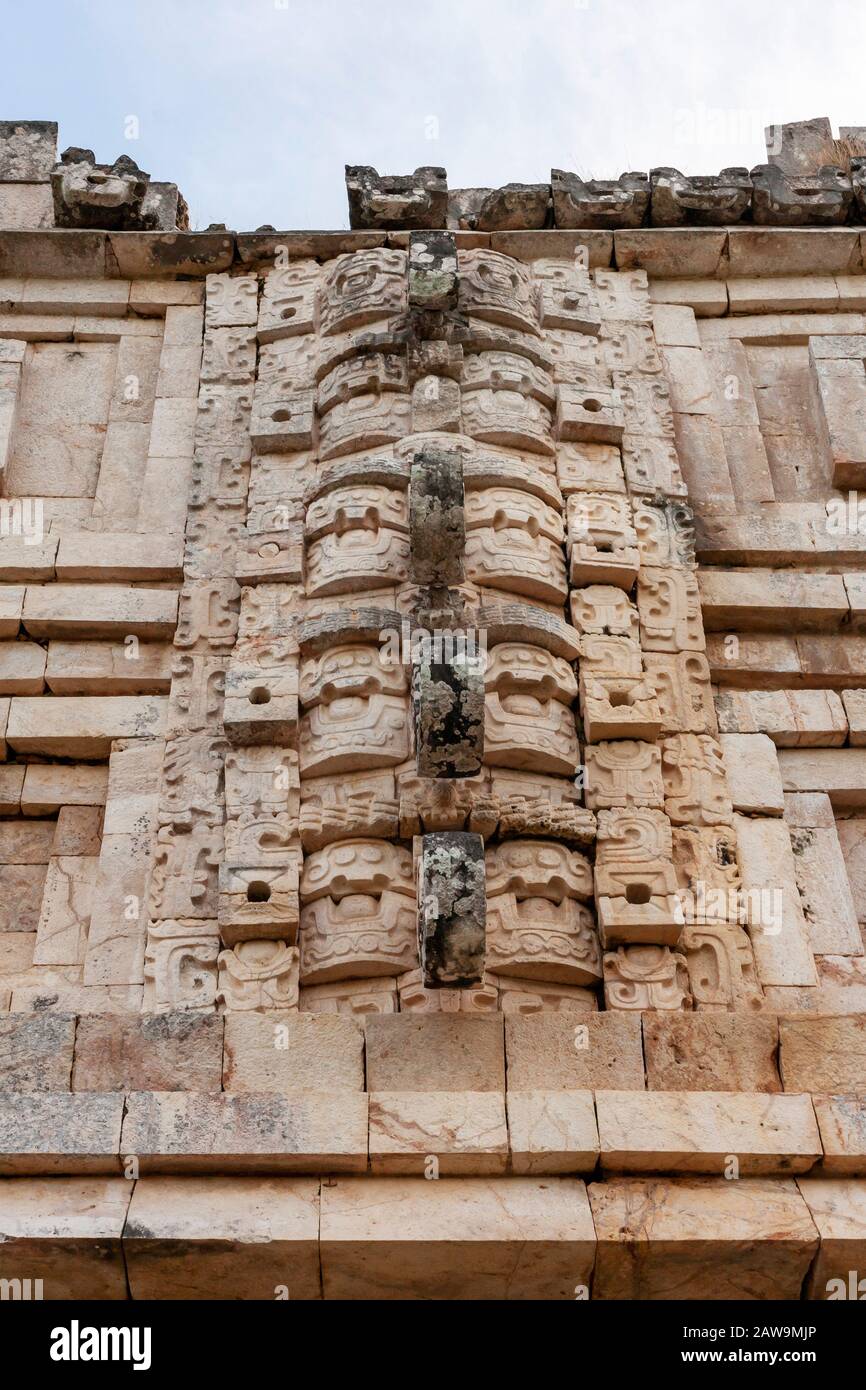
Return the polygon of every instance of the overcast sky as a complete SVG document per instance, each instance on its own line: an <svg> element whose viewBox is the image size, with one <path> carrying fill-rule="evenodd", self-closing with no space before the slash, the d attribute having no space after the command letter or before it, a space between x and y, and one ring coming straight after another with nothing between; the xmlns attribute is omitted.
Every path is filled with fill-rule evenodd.
<svg viewBox="0 0 866 1390"><path fill-rule="evenodd" d="M177 181L190 206L192 226L224 221L232 229L346 227L344 163L372 164L387 173L405 173L422 164L445 165L451 187L547 181L552 165L601 178L669 163L691 173L715 173L726 164L752 165L764 159L762 128L768 123L829 114L835 126L866 124L863 58L866 51L866 4L859 0L515 0L37 0L3 0L3 118L57 119L61 145L91 146L101 162L128 152L153 178Z"/></svg>

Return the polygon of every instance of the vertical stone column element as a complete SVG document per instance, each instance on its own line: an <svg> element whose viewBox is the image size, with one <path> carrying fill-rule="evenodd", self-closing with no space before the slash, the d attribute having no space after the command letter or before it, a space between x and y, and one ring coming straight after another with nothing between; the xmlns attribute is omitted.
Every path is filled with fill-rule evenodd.
<svg viewBox="0 0 866 1390"><path fill-rule="evenodd" d="M416 584L428 586L446 586L462 584L464 576L465 518L462 455L457 452L427 449L416 454L411 466L409 500L409 516L412 578Z"/></svg>
<svg viewBox="0 0 866 1390"><path fill-rule="evenodd" d="M434 632L418 645L413 666L412 699L418 774L423 777L450 778L472 777L480 771L484 752L485 689L484 689L485 654L468 650L462 633L455 650L438 652L437 648L443 641L442 635ZM445 636L446 645L452 646L452 633Z"/></svg>
<svg viewBox="0 0 866 1390"><path fill-rule="evenodd" d="M422 981L425 988L467 988L480 983L484 972L486 927L486 904L484 843L481 836L462 832L437 832L421 837L418 861L418 932Z"/></svg>
<svg viewBox="0 0 866 1390"><path fill-rule="evenodd" d="M456 309L458 290L458 263L455 237L447 231L411 232L408 270L409 280L409 309L445 311Z"/></svg>

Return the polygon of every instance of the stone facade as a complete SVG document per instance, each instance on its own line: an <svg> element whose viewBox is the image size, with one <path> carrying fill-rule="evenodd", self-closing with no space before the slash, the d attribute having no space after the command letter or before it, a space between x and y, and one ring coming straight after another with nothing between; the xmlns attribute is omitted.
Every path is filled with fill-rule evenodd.
<svg viewBox="0 0 866 1390"><path fill-rule="evenodd" d="M234 1280L256 1241L242 1296L309 1298L636 1298L826 1298L846 1241L866 1242L866 509L866 238L861 167L797 166L806 136L792 128L769 164L697 180L667 167L592 183L554 169L550 184L449 192L444 169L386 178L366 166L347 169L351 232L189 232L182 196L122 159L100 166L88 149L56 153L51 122L0 122L0 1175L0 1276L23 1248L53 1297L212 1297L206 1239L224 1234Z"/></svg>

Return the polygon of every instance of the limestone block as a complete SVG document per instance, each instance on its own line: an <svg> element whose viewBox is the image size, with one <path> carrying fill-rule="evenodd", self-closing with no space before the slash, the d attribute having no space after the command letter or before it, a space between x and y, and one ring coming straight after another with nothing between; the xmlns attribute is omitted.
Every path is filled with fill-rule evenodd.
<svg viewBox="0 0 866 1390"><path fill-rule="evenodd" d="M610 584L630 591L636 577L640 560L630 505L626 499L615 494L584 492L570 494L567 505L569 570L570 583L576 586Z"/></svg>
<svg viewBox="0 0 866 1390"><path fill-rule="evenodd" d="M831 749L791 749L780 750L779 761L785 792L822 792L827 794L834 808L860 807L866 804L866 749L857 748Z"/></svg>
<svg viewBox="0 0 866 1390"><path fill-rule="evenodd" d="M626 677L591 677L582 675L580 684L581 710L586 738L592 742L622 738L653 740L661 733L662 719L654 688L649 681Z"/></svg>
<svg viewBox="0 0 866 1390"><path fill-rule="evenodd" d="M89 531L80 533L70 532L60 537L56 563L56 577L59 582L94 581L105 583L127 584L133 581L149 581L153 583L180 580L183 572L183 545L180 537L168 534L93 533ZM87 596L98 600L98 593L87 589ZM62 615L63 591L58 591Z"/></svg>
<svg viewBox="0 0 866 1390"><path fill-rule="evenodd" d="M661 808L664 801L664 787L662 781L661 751L654 744L633 740L616 740L585 747L586 804L591 809L638 806Z"/></svg>
<svg viewBox="0 0 866 1390"><path fill-rule="evenodd" d="M49 814L64 805L105 805L108 780L108 768L86 764L50 765L27 764L21 800L22 815L37 816Z"/></svg>
<svg viewBox="0 0 866 1390"><path fill-rule="evenodd" d="M364 1087L364 1035L353 1020L325 1014L306 1013L294 1015L229 1012L225 1019L225 1053L223 1069L223 1087L228 1092L292 1094L309 1091L362 1091Z"/></svg>
<svg viewBox="0 0 866 1390"><path fill-rule="evenodd" d="M28 822L12 822L0 824L0 864L33 865L46 865L51 855L56 827L53 822L32 820Z"/></svg>
<svg viewBox="0 0 866 1390"><path fill-rule="evenodd" d="M8 743L17 753L35 753L74 758L106 758L112 742L117 739L158 737L164 728L167 700L160 697L112 696L109 701L99 697L67 697L48 699L21 696L12 698L7 735Z"/></svg>
<svg viewBox="0 0 866 1390"><path fill-rule="evenodd" d="M83 963L99 859L95 856L53 857L49 862L37 932L34 965L74 965Z"/></svg>
<svg viewBox="0 0 866 1390"><path fill-rule="evenodd" d="M146 1012L163 1013L179 1009L213 1010L217 981L217 958L219 950L219 936L215 920L175 919L151 923L148 927L144 965L144 1002Z"/></svg>
<svg viewBox="0 0 866 1390"><path fill-rule="evenodd" d="M555 841L513 839L488 849L486 856L488 907L488 967L503 977L513 975L526 979L538 978L568 984L595 984L600 977L601 965L599 945L592 914L584 904L591 896L590 866L582 855Z"/></svg>
<svg viewBox="0 0 866 1390"><path fill-rule="evenodd" d="M55 577L55 559L59 542L59 537L45 536L41 542L26 534L22 537L13 534L0 536L0 581L15 586L52 581ZM22 509L22 522L25 515Z"/></svg>
<svg viewBox="0 0 866 1390"><path fill-rule="evenodd" d="M838 575L800 575L791 571L745 570L730 571L702 570L700 577L700 600L705 625L709 631L789 631L793 623L799 631L833 630L847 617L849 606L842 577Z"/></svg>
<svg viewBox="0 0 866 1390"><path fill-rule="evenodd" d="M166 644L140 642L119 644L104 642L68 642L56 640L49 643L44 674L45 683L53 695L122 695L169 694L172 680L172 648ZM14 693L33 694L39 691L23 689ZM45 659L44 649L36 648Z"/></svg>
<svg viewBox="0 0 866 1390"><path fill-rule="evenodd" d="M428 1174L433 1160L436 1174L503 1174L506 1170L509 1149L504 1094L487 1091L433 1092L373 1092L370 1096L370 1161L372 1174Z"/></svg>
<svg viewBox="0 0 866 1390"><path fill-rule="evenodd" d="M122 642L129 635L155 640L172 640L177 618L177 596L168 590L118 587L110 585L58 585L29 587L24 600L22 621L30 636L40 639L57 637L114 638Z"/></svg>
<svg viewBox="0 0 866 1390"><path fill-rule="evenodd" d="M218 959L219 977L218 981L217 1004L227 1011L255 1010L260 1012L297 1010L299 1002L299 950L281 941L240 941L230 950L221 951Z"/></svg>
<svg viewBox="0 0 866 1390"><path fill-rule="evenodd" d="M857 1016L816 1018L783 1018L779 1019L780 1037L780 1066L785 1091L866 1094L866 1019Z"/></svg>
<svg viewBox="0 0 866 1390"><path fill-rule="evenodd" d="M709 664L703 653L689 651L676 653L644 653L644 662L647 681L655 693L659 709L662 736L683 732L716 734L717 724Z"/></svg>
<svg viewBox="0 0 866 1390"><path fill-rule="evenodd" d="M302 777L359 771L370 768L395 766L406 761L410 752L410 729L408 700L404 697L374 694L368 697L355 696L316 706L302 716L299 726L299 756Z"/></svg>
<svg viewBox="0 0 866 1390"><path fill-rule="evenodd" d="M41 915L43 894L47 871L47 864L1 864L0 869L0 931L32 932L37 929Z"/></svg>
<svg viewBox="0 0 866 1390"><path fill-rule="evenodd" d="M806 1296L813 1300L836 1299L851 1299L862 1300L864 1287L860 1273L866 1254L866 1186L855 1179L812 1177L797 1179L797 1185L820 1235L821 1243L806 1286Z"/></svg>
<svg viewBox="0 0 866 1390"><path fill-rule="evenodd" d="M841 697L844 708L844 714L848 724L848 742L853 746L863 746L866 742L866 692L859 690L841 691Z"/></svg>
<svg viewBox="0 0 866 1390"><path fill-rule="evenodd" d="M393 1177L375 1181L376 1205L370 1206L371 1180L341 1180L323 1189L321 1239L323 1285L326 1298L374 1299L574 1299L576 1285L589 1289L594 1252L594 1234L584 1184L578 1178L443 1178L438 1181Z"/></svg>
<svg viewBox="0 0 866 1390"><path fill-rule="evenodd" d="M412 466L409 499L410 509L411 559L413 579L418 583L460 583L463 578L463 552L465 541L463 470L461 456L457 453L436 452L428 450L417 455Z"/></svg>
<svg viewBox="0 0 866 1390"><path fill-rule="evenodd" d="M42 693L45 682L46 652L43 648L34 643L20 642L0 642L0 695L37 695Z"/></svg>
<svg viewBox="0 0 866 1390"><path fill-rule="evenodd" d="M618 946L615 950L606 952L603 959L605 1004L608 1010L638 1011L648 1009L671 1010L677 1011L691 1008L692 1001L685 956L665 945L638 943Z"/></svg>
<svg viewBox="0 0 866 1390"><path fill-rule="evenodd" d="M643 1089L645 1082L639 1019L616 1013L589 1014L579 1019L563 1014L520 1015L512 1013L505 1018L508 1090L525 1091L532 1090L575 1091L613 1085L630 1089Z"/></svg>
<svg viewBox="0 0 866 1390"><path fill-rule="evenodd" d="M785 818L790 828L797 883L813 951L818 955L830 954L860 956L864 949L848 875L829 797L821 793L788 793L785 797Z"/></svg>
<svg viewBox="0 0 866 1390"><path fill-rule="evenodd" d="M301 853L297 845L282 864L239 866L234 863L220 865L218 920L223 944L230 947L243 940L275 939L294 944L297 936L299 912L298 883Z"/></svg>
<svg viewBox="0 0 866 1390"><path fill-rule="evenodd" d="M365 1021L367 1086L370 1091L505 1091L505 1072L502 1018L496 1014L478 1015L444 1013L370 1016Z"/></svg>
<svg viewBox="0 0 866 1390"><path fill-rule="evenodd" d="M290 1096L270 1094L246 1095L176 1092L132 1092L127 1096L120 1151L138 1156L141 1173L214 1172L218 1173L271 1172L365 1172L367 1165L367 1094L344 1091L296 1093Z"/></svg>
<svg viewBox="0 0 866 1390"><path fill-rule="evenodd" d="M590 1185L588 1191L599 1244L593 1292L595 1298L653 1301L682 1299L725 1300L800 1299L801 1286L818 1246L818 1234L793 1179L744 1178L734 1183L721 1178L636 1179L616 1178Z"/></svg>
<svg viewBox="0 0 866 1390"><path fill-rule="evenodd" d="M8 764L0 766L0 815L13 816L20 814L20 805L25 773L25 769L23 765Z"/></svg>
<svg viewBox="0 0 866 1390"><path fill-rule="evenodd" d="M0 590L0 638L13 638L17 636L21 624L25 593L24 587L13 585L1 585Z"/></svg>
<svg viewBox="0 0 866 1390"><path fill-rule="evenodd" d="M695 575L687 570L660 570L642 565L638 578L637 603L640 619L641 646L646 651L660 651L673 652L705 650L705 641L701 619L701 603Z"/></svg>
<svg viewBox="0 0 866 1390"><path fill-rule="evenodd" d="M222 1065L223 1021L216 1015L180 1011L119 1018L102 1014L83 1015L78 1019L75 1040L75 1055L71 1084L77 1092L146 1090L161 1091L218 1091L221 1085Z"/></svg>
<svg viewBox="0 0 866 1390"><path fill-rule="evenodd" d="M561 383L557 389L557 403L555 427L557 441L576 441L613 444L619 444L622 440L625 423L622 400L618 391L607 388L589 388Z"/></svg>
<svg viewBox="0 0 866 1390"><path fill-rule="evenodd" d="M709 825L730 824L732 811L721 747L715 739L707 735L681 734L666 738L662 744L661 758L665 795L664 810L674 824L696 824Z"/></svg>
<svg viewBox="0 0 866 1390"><path fill-rule="evenodd" d="M132 1297L208 1300L215 1289L235 1284L240 1298L268 1300L283 1295L302 1302L321 1298L318 1246L319 1199L316 1179L220 1177L181 1178L151 1176L138 1182L123 1239Z"/></svg>
<svg viewBox="0 0 866 1390"><path fill-rule="evenodd" d="M559 486L566 496L582 491L614 493L625 493L625 488L620 451L615 445L586 442L559 442L556 452L556 469Z"/></svg>
<svg viewBox="0 0 866 1390"><path fill-rule="evenodd" d="M21 1178L3 1184L3 1202L0 1208L0 1280L20 1280L23 1287L35 1290L40 1282L45 1300L127 1300L128 1294L121 1238L134 1185L124 1178Z"/></svg>
<svg viewBox="0 0 866 1390"><path fill-rule="evenodd" d="M736 1157L743 1175L808 1171L823 1153L809 1096L718 1092L648 1092L596 1090L601 1168L621 1172L650 1172L654 1171L723 1173L732 1155Z"/></svg>
<svg viewBox="0 0 866 1390"><path fill-rule="evenodd" d="M59 1091L29 1092L0 1092L0 1176L39 1174L117 1173L120 1169L119 1153L124 1102L123 1095L92 1092L86 1095Z"/></svg>
<svg viewBox="0 0 866 1390"><path fill-rule="evenodd" d="M767 734L723 734L719 736L733 809L744 813L766 815L781 815L785 811L781 778L775 746Z"/></svg>
<svg viewBox="0 0 866 1390"><path fill-rule="evenodd" d="M761 985L814 986L817 980L807 926L797 888L795 866L789 830L783 821L767 818L755 819L735 814L734 823L737 840L737 853L743 888L753 905L749 930Z"/></svg>
<svg viewBox="0 0 866 1390"><path fill-rule="evenodd" d="M840 746L846 741L846 727L852 717L844 696L857 692L842 692L842 698L833 690L790 690L724 689L719 692L716 702L720 728L723 734L746 734L763 733L769 736L778 748ZM849 735L850 742L855 742L853 735Z"/></svg>
<svg viewBox="0 0 866 1390"><path fill-rule="evenodd" d="M301 883L302 910L300 924L301 980L305 985L358 976L392 974L414 967L417 962L417 927L411 856L406 850L378 840L337 841L307 858Z"/></svg>
<svg viewBox="0 0 866 1390"><path fill-rule="evenodd" d="M592 1093L588 1091L526 1090L509 1090L507 1097L508 1126L511 1155L511 1171L520 1174L592 1173L598 1163L598 1134Z"/></svg>
<svg viewBox="0 0 866 1390"><path fill-rule="evenodd" d="M0 1090L22 1092L69 1091L76 1020L71 1015L56 1013L0 1015Z"/></svg>
<svg viewBox="0 0 866 1390"><path fill-rule="evenodd" d="M778 1028L776 1019L727 1014L667 1013L643 1015L643 1034L648 1086L650 1091L777 1092L782 1089L777 1066Z"/></svg>
<svg viewBox="0 0 866 1390"><path fill-rule="evenodd" d="M866 1176L866 1108L862 1096L842 1096L816 1095L813 1100L825 1156L820 1170L828 1175L851 1175Z"/></svg>
<svg viewBox="0 0 866 1390"><path fill-rule="evenodd" d="M52 850L52 856L93 856L99 854L103 819L103 812L101 807L80 807L68 806L60 809Z"/></svg>

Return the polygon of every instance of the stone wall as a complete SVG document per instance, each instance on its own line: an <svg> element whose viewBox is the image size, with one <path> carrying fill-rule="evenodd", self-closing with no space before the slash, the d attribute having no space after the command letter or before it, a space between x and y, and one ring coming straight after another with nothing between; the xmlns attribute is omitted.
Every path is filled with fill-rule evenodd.
<svg viewBox="0 0 866 1390"><path fill-rule="evenodd" d="M240 234L123 224L13 222L0 236L0 1222L10 1272L18 1254L44 1273L48 1296L145 1297L212 1297L208 1236L236 1245L221 1276L255 1297L464 1297L827 1297L828 1281L853 1267L866 1239L866 695L864 543L857 489L866 472L866 275L860 226L527 227L525 199L504 230L446 229L444 175L394 188L350 170L353 232ZM21 164L20 134L0 192L22 209L58 170ZM242 1251L253 1237L266 1252L252 1268Z"/></svg>

